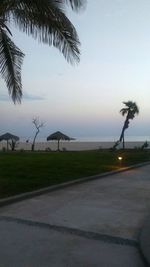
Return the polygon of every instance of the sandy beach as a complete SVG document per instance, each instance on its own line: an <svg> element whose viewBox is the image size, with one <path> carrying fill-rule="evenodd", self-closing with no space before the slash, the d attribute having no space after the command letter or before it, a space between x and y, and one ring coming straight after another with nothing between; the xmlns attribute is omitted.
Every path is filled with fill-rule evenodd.
<svg viewBox="0 0 150 267"><path fill-rule="evenodd" d="M60 150L75 151L89 150L100 149L108 149L114 146L114 142L108 142L104 141L98 142L83 142L75 141L67 142L63 141L61 142L60 143ZM37 142L35 145L35 150L48 150L48 149L53 151L57 150L57 142L53 141L51 142ZM139 148L143 145L144 141L129 141L125 143L126 148ZM20 141L17 145L16 150L31 150L31 143L21 142ZM0 142L0 150L7 147L6 142Z"/></svg>

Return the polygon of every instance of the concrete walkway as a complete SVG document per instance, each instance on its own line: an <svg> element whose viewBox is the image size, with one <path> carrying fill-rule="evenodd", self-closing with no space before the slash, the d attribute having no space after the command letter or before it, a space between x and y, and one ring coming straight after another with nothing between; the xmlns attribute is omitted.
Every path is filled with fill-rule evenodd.
<svg viewBox="0 0 150 267"><path fill-rule="evenodd" d="M142 267L146 266L140 253L138 240L140 231L144 221L150 210L150 164L143 167L100 179L77 185L26 200L0 209L0 266L5 267L39 267L103 267Z"/></svg>

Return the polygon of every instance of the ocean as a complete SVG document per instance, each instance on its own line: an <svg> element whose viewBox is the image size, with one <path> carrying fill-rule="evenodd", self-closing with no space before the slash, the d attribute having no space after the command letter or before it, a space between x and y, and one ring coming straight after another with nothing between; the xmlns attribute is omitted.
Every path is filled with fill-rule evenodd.
<svg viewBox="0 0 150 267"><path fill-rule="evenodd" d="M76 139L70 142L116 142L119 138L121 136L98 136L96 137L73 137ZM139 142L150 141L150 136L131 136L125 135L125 141L130 142ZM20 137L20 142L26 142L26 140L30 141L30 142L32 141L34 136L30 137ZM47 137L43 137L45 136L41 137L37 137L36 142L47 142Z"/></svg>
<svg viewBox="0 0 150 267"><path fill-rule="evenodd" d="M107 137L91 137L81 138L81 137L74 140L68 141L60 141L60 150L69 151L73 151L90 150L108 148L106 149L112 148L115 143L118 139L118 137L114 137L111 136ZM146 140L147 141L149 142L150 138L147 136L126 136L125 139L126 148L140 148ZM57 141L46 141L46 137L41 137L36 139L35 150L44 150L42 151L49 150L56 151L58 145ZM33 138L28 138L22 137L17 144L16 149L17 150L31 150L31 147ZM0 141L0 150L7 147L6 146L6 141L2 141L1 143ZM122 144L120 144L120 149L122 146Z"/></svg>

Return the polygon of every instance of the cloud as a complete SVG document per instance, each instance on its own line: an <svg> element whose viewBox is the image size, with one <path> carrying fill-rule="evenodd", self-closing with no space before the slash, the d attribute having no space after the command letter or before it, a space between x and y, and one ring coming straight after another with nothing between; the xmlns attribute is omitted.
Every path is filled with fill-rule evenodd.
<svg viewBox="0 0 150 267"><path fill-rule="evenodd" d="M27 100L32 101L39 100L43 100L46 98L39 96L35 95L31 95L25 92L24 94L23 92L22 100ZM10 101L11 99L9 95L1 94L0 95L0 101Z"/></svg>

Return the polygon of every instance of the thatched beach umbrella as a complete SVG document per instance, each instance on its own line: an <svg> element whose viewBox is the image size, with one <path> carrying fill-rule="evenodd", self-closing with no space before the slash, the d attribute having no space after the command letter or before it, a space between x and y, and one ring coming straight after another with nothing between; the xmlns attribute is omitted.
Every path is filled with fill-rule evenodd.
<svg viewBox="0 0 150 267"><path fill-rule="evenodd" d="M59 144L60 140L65 140L69 141L73 139L64 134L59 131L58 131L52 134L47 137L47 141L53 140L57 140L58 142L58 152L59 150Z"/></svg>
<svg viewBox="0 0 150 267"><path fill-rule="evenodd" d="M11 140L13 142L17 142L19 139L19 137L14 135L10 133L6 133L0 136L0 141L5 140L7 141L7 151L8 149L8 141Z"/></svg>

